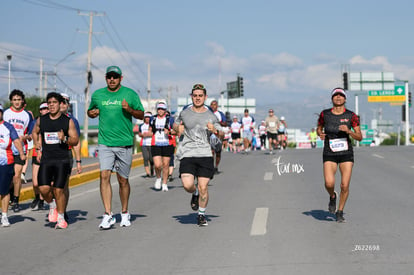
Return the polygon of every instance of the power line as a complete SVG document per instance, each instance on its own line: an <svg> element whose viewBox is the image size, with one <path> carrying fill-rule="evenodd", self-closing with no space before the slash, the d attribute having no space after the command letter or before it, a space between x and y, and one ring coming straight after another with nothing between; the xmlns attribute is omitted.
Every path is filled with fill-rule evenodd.
<svg viewBox="0 0 414 275"><path fill-rule="evenodd" d="M88 11L86 10L69 6L54 2L55 1L45 0L23 0L21 1L26 2L33 5L43 7L54 9L64 10L73 11Z"/></svg>

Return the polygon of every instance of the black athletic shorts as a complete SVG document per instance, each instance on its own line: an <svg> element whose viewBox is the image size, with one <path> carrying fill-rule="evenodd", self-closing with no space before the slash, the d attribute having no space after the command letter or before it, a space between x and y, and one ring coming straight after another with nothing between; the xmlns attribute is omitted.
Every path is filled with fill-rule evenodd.
<svg viewBox="0 0 414 275"><path fill-rule="evenodd" d="M170 145L166 146L151 146L151 153L152 157L160 156L165 157L172 157L170 156L174 154L174 146Z"/></svg>
<svg viewBox="0 0 414 275"><path fill-rule="evenodd" d="M20 155L13 155L14 160L14 164L23 165L21 166L25 165L25 161L20 158Z"/></svg>
<svg viewBox="0 0 414 275"><path fill-rule="evenodd" d="M47 185L50 186L53 181L53 187L58 188L64 188L67 182L67 180L71 173L72 168L72 164L69 159L65 160L46 160L42 159L39 170L38 176L38 180L39 186Z"/></svg>
<svg viewBox="0 0 414 275"><path fill-rule="evenodd" d="M278 134L276 133L267 132L267 138L270 139L277 140L277 138Z"/></svg>
<svg viewBox="0 0 414 275"><path fill-rule="evenodd" d="M188 157L180 160L180 166L179 171L180 175L183 174L191 174L195 176L196 177L201 177L208 178L212 179L214 175L214 162L213 157Z"/></svg>
<svg viewBox="0 0 414 275"><path fill-rule="evenodd" d="M233 133L231 134L232 140L236 140L241 138L241 134L239 133Z"/></svg>
<svg viewBox="0 0 414 275"><path fill-rule="evenodd" d="M354 157L353 153L348 154L334 155L323 155L323 162L329 161L337 163L348 162L354 162Z"/></svg>
<svg viewBox="0 0 414 275"><path fill-rule="evenodd" d="M10 164L6 165L0 165L0 195L5 195L9 194L10 189L10 185L12 181L12 179L14 175L14 166L13 164Z"/></svg>
<svg viewBox="0 0 414 275"><path fill-rule="evenodd" d="M32 166L33 164L40 165L40 163L41 162L37 161L37 157L36 156L32 156Z"/></svg>

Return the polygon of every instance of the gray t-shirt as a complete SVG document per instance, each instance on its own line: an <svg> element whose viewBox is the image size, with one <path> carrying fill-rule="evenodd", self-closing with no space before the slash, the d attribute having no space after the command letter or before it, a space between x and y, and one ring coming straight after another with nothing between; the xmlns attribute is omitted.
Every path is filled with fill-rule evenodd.
<svg viewBox="0 0 414 275"><path fill-rule="evenodd" d="M181 112L178 117L175 121L176 124L183 124L185 128L182 141L181 140L178 146L177 155L178 159L189 157L212 157L212 151L209 140L210 138L211 132L207 130L207 123L211 122L217 130L222 131L222 129L216 116L206 106L204 112L200 113L194 112L191 107L190 107L182 111Z"/></svg>

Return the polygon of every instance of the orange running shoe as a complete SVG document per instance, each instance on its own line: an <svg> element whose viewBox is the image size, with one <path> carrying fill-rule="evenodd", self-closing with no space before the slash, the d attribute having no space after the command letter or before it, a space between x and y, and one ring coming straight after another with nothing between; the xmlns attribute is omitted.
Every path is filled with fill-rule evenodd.
<svg viewBox="0 0 414 275"><path fill-rule="evenodd" d="M57 221L57 225L56 223L55 229L66 229L68 225L68 224L65 220L64 218L58 218Z"/></svg>
<svg viewBox="0 0 414 275"><path fill-rule="evenodd" d="M56 206L55 208L50 208L49 212L48 217L49 222L57 222L58 218L58 214Z"/></svg>

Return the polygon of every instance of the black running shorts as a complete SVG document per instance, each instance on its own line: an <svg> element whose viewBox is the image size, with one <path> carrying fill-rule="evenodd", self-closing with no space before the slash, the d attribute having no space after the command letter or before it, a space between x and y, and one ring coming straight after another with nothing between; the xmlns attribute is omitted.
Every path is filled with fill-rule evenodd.
<svg viewBox="0 0 414 275"><path fill-rule="evenodd" d="M201 177L208 178L212 179L214 175L214 162L213 157L187 157L189 158L185 158L181 159L180 164L179 173L182 174L191 174L196 177Z"/></svg>

